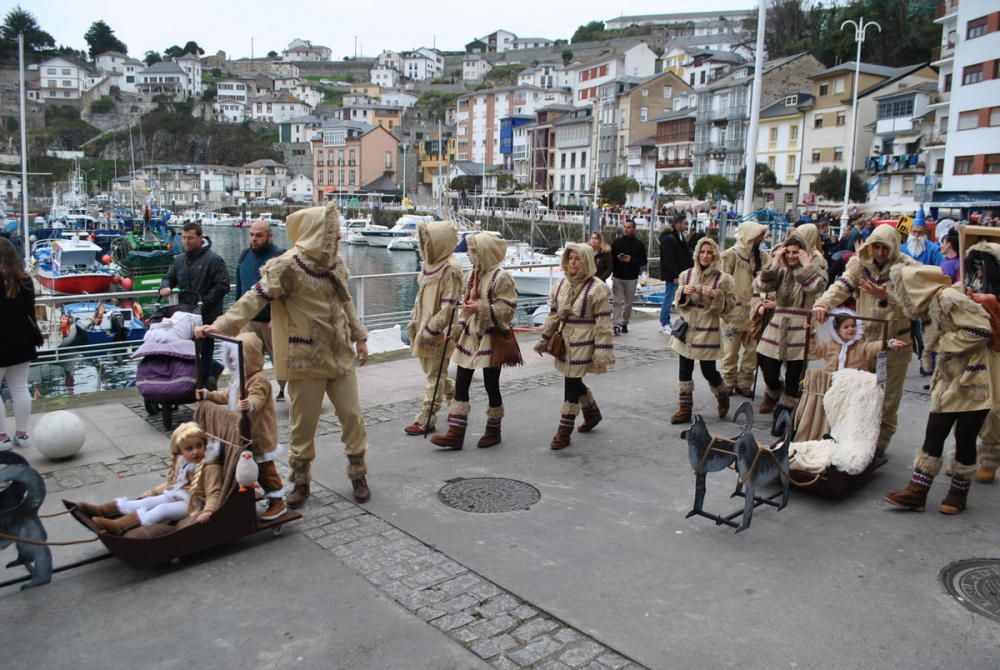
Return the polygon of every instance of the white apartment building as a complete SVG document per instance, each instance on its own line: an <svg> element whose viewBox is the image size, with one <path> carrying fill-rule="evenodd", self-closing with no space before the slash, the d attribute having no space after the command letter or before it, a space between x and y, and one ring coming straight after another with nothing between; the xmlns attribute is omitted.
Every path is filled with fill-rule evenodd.
<svg viewBox="0 0 1000 670"><path fill-rule="evenodd" d="M247 109L250 97L250 87L245 81L233 79L218 81L217 86L217 95L216 100L213 104L213 112L217 121L227 123L241 123L247 119Z"/></svg>
<svg viewBox="0 0 1000 670"><path fill-rule="evenodd" d="M313 45L310 40L294 39L283 52L282 60L286 62L291 62L302 61L313 62L330 61L333 53L329 47L318 45Z"/></svg>
<svg viewBox="0 0 1000 670"><path fill-rule="evenodd" d="M239 188L245 198L270 197L283 198L288 181L287 170L285 166L270 159L261 159L247 164L242 167L239 179Z"/></svg>
<svg viewBox="0 0 1000 670"><path fill-rule="evenodd" d="M299 83L287 89L290 94L306 104L309 108L313 109L323 101L324 95L322 91L312 85L305 83Z"/></svg>
<svg viewBox="0 0 1000 670"><path fill-rule="evenodd" d="M934 21L942 26L942 41L937 60L932 64L939 67L939 94L933 107L938 120L938 133L946 132L943 156L936 152L933 171L942 175L938 189L933 195L934 206L950 206L965 209L963 216L971 209L1000 208L1000 60L1000 8L994 0L947 0L939 5L939 15Z"/></svg>
<svg viewBox="0 0 1000 670"><path fill-rule="evenodd" d="M544 89L572 88L572 78L564 63L544 63L522 70L518 75L518 86L532 86Z"/></svg>
<svg viewBox="0 0 1000 670"><path fill-rule="evenodd" d="M774 193L774 207L782 211L795 207L798 200L798 185L801 166L803 141L805 130L805 115L813 103L812 95L806 90L787 95L761 110L758 129L756 162L765 164L774 173L779 186Z"/></svg>
<svg viewBox="0 0 1000 670"><path fill-rule="evenodd" d="M468 82L480 82L490 70L494 67L479 54L466 54L463 59L462 80Z"/></svg>
<svg viewBox="0 0 1000 670"><path fill-rule="evenodd" d="M399 71L402 69L402 57L400 53L389 50L385 50L377 56L376 61L377 67L387 68Z"/></svg>
<svg viewBox="0 0 1000 670"><path fill-rule="evenodd" d="M78 100L84 91L89 90L89 83L96 75L85 63L71 57L58 56L42 62L39 66L39 83L42 101L57 100Z"/></svg>
<svg viewBox="0 0 1000 670"><path fill-rule="evenodd" d="M570 77L573 95L573 104L579 105L590 104L590 100L597 96L599 87L622 76L645 77L654 74L657 57L655 53L646 43L642 42L624 51L602 55L589 61L570 65L567 69Z"/></svg>
<svg viewBox="0 0 1000 670"><path fill-rule="evenodd" d="M297 203L312 203L314 198L313 181L305 175L299 174L290 180L285 187L285 197Z"/></svg>
<svg viewBox="0 0 1000 670"><path fill-rule="evenodd" d="M396 68L388 66L382 66L380 65L372 68L369 72L371 84L372 83L382 88L393 88L399 84L400 74Z"/></svg>
<svg viewBox="0 0 1000 670"><path fill-rule="evenodd" d="M590 162L592 155L593 125L592 109L585 106L554 121L552 125L555 133L555 149L554 162L550 169L553 186L553 203L560 205L588 205L592 199L593 184L589 180L592 170Z"/></svg>
<svg viewBox="0 0 1000 670"><path fill-rule="evenodd" d="M188 80L188 73L175 62L158 62L146 68L139 73L137 87L140 94L150 96L167 96L175 100L182 100L187 98L191 89Z"/></svg>
<svg viewBox="0 0 1000 670"><path fill-rule="evenodd" d="M217 102L213 102L213 113L216 121L220 123L243 123L247 118L247 105L236 102Z"/></svg>
<svg viewBox="0 0 1000 670"><path fill-rule="evenodd" d="M512 50L518 50L542 48L551 48L554 44L554 40L540 37L518 37L513 40L512 45Z"/></svg>
<svg viewBox="0 0 1000 670"><path fill-rule="evenodd" d="M460 97L456 103L456 150L457 160L485 161L489 165L503 165L503 159L500 149L500 127L502 118L515 115L532 114L537 109L554 104L570 103L569 92L559 90L548 90L523 86L477 91Z"/></svg>
<svg viewBox="0 0 1000 670"><path fill-rule="evenodd" d="M186 90L187 97L197 97L201 96L204 90L204 85L202 79L202 67L199 57L193 54L187 53L173 60L187 75Z"/></svg>
<svg viewBox="0 0 1000 670"><path fill-rule="evenodd" d="M379 96L379 101L382 105L394 107L399 107L405 110L413 106L419 100L418 96L408 92L396 89L383 89Z"/></svg>
<svg viewBox="0 0 1000 670"><path fill-rule="evenodd" d="M402 73L405 78L415 81L421 81L438 77L442 71L443 64L439 67L437 60L429 56L416 52L413 52L403 55Z"/></svg>
<svg viewBox="0 0 1000 670"><path fill-rule="evenodd" d="M311 107L285 90L277 94L260 96L254 99L250 106L250 117L254 120L275 123L282 123L301 116L309 114Z"/></svg>

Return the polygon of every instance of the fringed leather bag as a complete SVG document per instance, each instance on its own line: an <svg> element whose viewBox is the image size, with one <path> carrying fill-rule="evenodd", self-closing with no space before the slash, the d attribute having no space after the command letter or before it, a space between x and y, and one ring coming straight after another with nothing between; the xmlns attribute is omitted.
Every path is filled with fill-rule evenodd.
<svg viewBox="0 0 1000 670"><path fill-rule="evenodd" d="M489 330L491 338L491 353L490 366L494 368L520 366L524 363L514 330L497 327Z"/></svg>
<svg viewBox="0 0 1000 670"><path fill-rule="evenodd" d="M560 323L560 327L553 335L549 341L546 351L551 355L561 362L565 362L567 350L564 338L563 338L562 334L563 323Z"/></svg>

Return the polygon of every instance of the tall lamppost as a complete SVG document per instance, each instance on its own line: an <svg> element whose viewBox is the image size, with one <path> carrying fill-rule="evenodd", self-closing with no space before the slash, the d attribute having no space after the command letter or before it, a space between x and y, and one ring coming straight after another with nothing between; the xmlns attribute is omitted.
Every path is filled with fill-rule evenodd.
<svg viewBox="0 0 1000 670"><path fill-rule="evenodd" d="M841 227L840 232L845 231L849 219L848 210L850 198L850 188L853 171L853 165L856 139L857 121L857 106L861 59L861 50L866 31L872 27L881 32L881 26L875 21L865 22L861 16L857 21L847 20L842 23L841 30L850 25L855 31L855 39L857 43L857 48L853 89L851 128L849 135L848 158L846 169L844 203L843 211L840 221Z"/></svg>

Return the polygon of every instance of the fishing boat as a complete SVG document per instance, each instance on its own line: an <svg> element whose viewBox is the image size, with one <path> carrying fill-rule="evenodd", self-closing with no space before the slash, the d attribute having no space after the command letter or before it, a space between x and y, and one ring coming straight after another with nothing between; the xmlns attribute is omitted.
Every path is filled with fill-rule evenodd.
<svg viewBox="0 0 1000 670"><path fill-rule="evenodd" d="M111 268L101 264L97 257L102 251L98 245L88 240L75 239L37 240L34 250L35 268L39 283L45 288L57 293L68 294L86 294L106 292L110 287L114 274Z"/></svg>
<svg viewBox="0 0 1000 670"><path fill-rule="evenodd" d="M59 346L61 347L110 344L118 342L143 340L147 327L141 317L142 313L139 307L118 305L102 301L85 301L63 304L62 309L62 329L66 332ZM72 324L72 329L67 328L67 324Z"/></svg>
<svg viewBox="0 0 1000 670"><path fill-rule="evenodd" d="M433 221L433 217L407 214L400 217L391 229L385 230L361 229L359 233L371 247L386 247L394 238L415 237L418 223L423 222Z"/></svg>

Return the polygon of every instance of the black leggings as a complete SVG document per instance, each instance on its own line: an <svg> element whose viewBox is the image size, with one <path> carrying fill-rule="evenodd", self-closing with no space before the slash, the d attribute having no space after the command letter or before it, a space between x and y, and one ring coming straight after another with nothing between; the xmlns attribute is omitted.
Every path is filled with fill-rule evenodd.
<svg viewBox="0 0 1000 670"><path fill-rule="evenodd" d="M565 402L576 404L580 399L588 390L583 382L582 378L565 377L564 390L564 398Z"/></svg>
<svg viewBox="0 0 1000 670"><path fill-rule="evenodd" d="M990 410L984 409L974 411L947 413L931 413L928 418L922 450L931 457L942 457L944 444L954 424L956 447L956 460L963 465L972 465L976 464L977 452L976 443L978 434Z"/></svg>
<svg viewBox="0 0 1000 670"><path fill-rule="evenodd" d="M502 405L502 399L499 382L501 372L500 368L487 367L482 369L485 389L489 398L488 402L490 407L498 407ZM475 370L458 366L455 383L455 400L461 402L468 402L470 386Z"/></svg>
<svg viewBox="0 0 1000 670"><path fill-rule="evenodd" d="M803 360L791 361L782 361L758 353L758 363L767 388L773 390L779 390L783 389L785 394L797 398L800 392L799 385L804 369L804 364ZM783 384L781 378L781 370L783 362L785 366L785 378Z"/></svg>
<svg viewBox="0 0 1000 670"><path fill-rule="evenodd" d="M723 381L721 375L717 370L715 360L700 360L699 363L703 377L709 382L710 386L715 387L722 385ZM695 360L683 356L679 356L679 382L692 382Z"/></svg>

